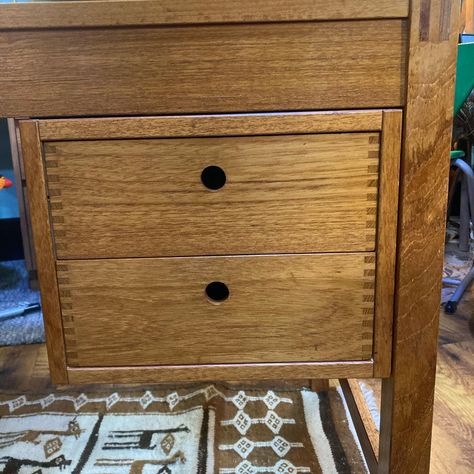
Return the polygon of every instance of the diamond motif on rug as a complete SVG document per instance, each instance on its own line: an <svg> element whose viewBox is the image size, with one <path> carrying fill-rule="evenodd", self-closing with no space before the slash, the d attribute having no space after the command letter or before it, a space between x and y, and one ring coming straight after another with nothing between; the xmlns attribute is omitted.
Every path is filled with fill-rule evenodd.
<svg viewBox="0 0 474 474"><path fill-rule="evenodd" d="M120 398L118 394L116 393L114 393L107 397L106 404L107 411L108 410L113 407L114 404L118 402Z"/></svg>
<svg viewBox="0 0 474 474"><path fill-rule="evenodd" d="M139 402L143 409L145 409L152 403L154 398L150 391L146 391L144 395L140 398Z"/></svg>
<svg viewBox="0 0 474 474"><path fill-rule="evenodd" d="M52 404L55 400L55 398L53 394L49 394L48 396L42 399L41 398L40 404L43 409L47 407Z"/></svg>
<svg viewBox="0 0 474 474"><path fill-rule="evenodd" d="M74 406L76 410L76 411L83 407L88 401L88 399L86 395L84 394L80 394L76 399L74 402Z"/></svg>
<svg viewBox="0 0 474 474"><path fill-rule="evenodd" d="M179 395L175 392L172 393L166 397L169 407L171 411L175 408L178 403L179 403L180 399Z"/></svg>
<svg viewBox="0 0 474 474"><path fill-rule="evenodd" d="M234 450L244 459L248 457L248 456L253 450L255 446L255 443L246 438L241 438L234 446Z"/></svg>
<svg viewBox="0 0 474 474"><path fill-rule="evenodd" d="M169 454L172 450L173 447L175 443L175 439L173 435L169 433L161 440L160 444L165 454Z"/></svg>
<svg viewBox="0 0 474 474"><path fill-rule="evenodd" d="M237 408L241 410L245 407L249 399L247 395L243 391L239 391L237 395L231 399L233 400L232 401Z"/></svg>
<svg viewBox="0 0 474 474"><path fill-rule="evenodd" d="M267 413L264 420L265 425L275 434L279 433L284 422L283 421L274 411L271 410L267 412Z"/></svg>
<svg viewBox="0 0 474 474"><path fill-rule="evenodd" d="M268 391L264 398L263 397L263 401L268 408L272 410L273 410L280 404L281 400L273 391Z"/></svg>
<svg viewBox="0 0 474 474"><path fill-rule="evenodd" d="M219 449L224 451L227 450L234 450L241 458L246 459L252 452L256 448L270 448L280 457L285 457L292 448L300 448L304 447L303 443L298 442L294 443L289 442L281 436L277 436L270 441L257 441L255 442L245 437L240 439L235 443L231 445L220 445Z"/></svg>
<svg viewBox="0 0 474 474"><path fill-rule="evenodd" d="M230 424L231 424L238 430L241 435L245 435L252 425L252 421L249 415L244 412L240 410L239 410L235 416L233 420L231 420Z"/></svg>
<svg viewBox="0 0 474 474"><path fill-rule="evenodd" d="M271 446L275 453L281 457L285 456L288 453L292 446L290 443L283 438L279 436L277 436L272 440L271 445Z"/></svg>
<svg viewBox="0 0 474 474"><path fill-rule="evenodd" d="M247 461L242 461L237 467L235 472L238 474L254 474L256 471L254 467L251 463Z"/></svg>
<svg viewBox="0 0 474 474"><path fill-rule="evenodd" d="M206 388L204 392L205 394L206 401L208 401L220 394L219 393L215 387L216 386L212 385Z"/></svg>

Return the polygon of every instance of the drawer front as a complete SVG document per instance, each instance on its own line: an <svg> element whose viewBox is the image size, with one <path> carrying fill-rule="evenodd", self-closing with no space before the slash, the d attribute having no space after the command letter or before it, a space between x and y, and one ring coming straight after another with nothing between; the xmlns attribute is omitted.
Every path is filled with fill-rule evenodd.
<svg viewBox="0 0 474 474"><path fill-rule="evenodd" d="M97 260L60 262L57 266L68 365L72 367L169 365L222 363L369 360L372 354L374 304L375 256L367 254L231 257Z"/></svg>
<svg viewBox="0 0 474 474"><path fill-rule="evenodd" d="M284 136L260 136L200 138L50 142L44 146L51 214L58 258L136 257L363 251L373 251L375 246L377 197L378 193L379 133L344 133Z"/></svg>
<svg viewBox="0 0 474 474"><path fill-rule="evenodd" d="M233 112L398 107L405 104L407 21L400 19L386 20L313 22L167 27L146 27L0 31L0 55L2 59L1 88L8 91L0 104L0 116L93 116L177 113L226 113Z"/></svg>

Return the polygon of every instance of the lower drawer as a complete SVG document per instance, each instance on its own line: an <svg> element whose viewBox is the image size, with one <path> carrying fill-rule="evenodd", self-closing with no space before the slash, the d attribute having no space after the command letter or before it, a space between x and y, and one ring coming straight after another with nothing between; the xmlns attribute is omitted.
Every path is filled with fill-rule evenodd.
<svg viewBox="0 0 474 474"><path fill-rule="evenodd" d="M57 263L58 277L68 365L72 367L101 367L268 362L290 362L366 360L372 358L373 338L375 260L372 253L302 255L86 260Z"/></svg>

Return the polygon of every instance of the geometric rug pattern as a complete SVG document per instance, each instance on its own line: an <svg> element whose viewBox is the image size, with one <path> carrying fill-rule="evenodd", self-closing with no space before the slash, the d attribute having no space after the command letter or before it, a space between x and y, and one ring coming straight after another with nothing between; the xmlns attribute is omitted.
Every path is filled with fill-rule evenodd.
<svg viewBox="0 0 474 474"><path fill-rule="evenodd" d="M367 471L347 420L343 402L335 389L317 394L307 390L271 390L246 387L237 389L223 384L208 384L168 390L162 388L106 390L97 389L39 394L21 394L5 393L0 395L0 472L6 474L51 474L55 473L92 474L247 474L268 473L283 474L312 473L316 474L363 473Z"/></svg>

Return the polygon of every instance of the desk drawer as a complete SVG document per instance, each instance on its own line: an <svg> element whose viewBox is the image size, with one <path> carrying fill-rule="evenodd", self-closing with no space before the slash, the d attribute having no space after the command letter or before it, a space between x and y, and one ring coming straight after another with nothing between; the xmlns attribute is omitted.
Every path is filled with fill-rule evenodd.
<svg viewBox="0 0 474 474"><path fill-rule="evenodd" d="M375 256L366 254L333 254L311 255L97 260L61 262L57 264L61 304L69 366L131 366L227 363L368 360L372 357L374 306Z"/></svg>
<svg viewBox="0 0 474 474"><path fill-rule="evenodd" d="M291 253L357 251L373 251L375 246L377 197L378 193L379 133L357 133L124 140L71 141L46 143L44 147L53 227L58 258L96 258Z"/></svg>
<svg viewBox="0 0 474 474"><path fill-rule="evenodd" d="M0 31L0 55L2 59L1 88L8 91L0 104L0 116L88 116L198 113L226 113L233 112L398 107L405 104L406 58L408 21L403 19L382 20L185 26L177 27L82 28L42 30Z"/></svg>

